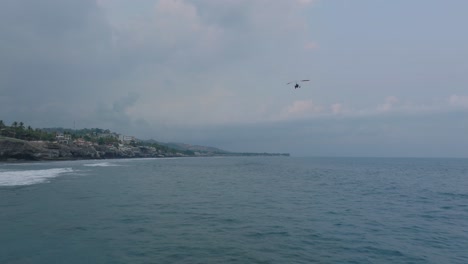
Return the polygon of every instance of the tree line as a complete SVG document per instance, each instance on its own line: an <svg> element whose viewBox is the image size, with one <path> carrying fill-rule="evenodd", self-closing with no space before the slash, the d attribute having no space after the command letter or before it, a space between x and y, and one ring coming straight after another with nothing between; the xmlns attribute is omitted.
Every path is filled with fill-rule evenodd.
<svg viewBox="0 0 468 264"><path fill-rule="evenodd" d="M62 134L70 137L71 140L82 138L83 140L104 145L120 143L117 134L111 132L107 129L91 128L93 129L82 129L76 130L61 128L45 128L41 129L37 128L33 129L31 126L27 126L22 122L13 121L10 126L6 125L4 121L0 119L0 136L13 138L30 141L38 140L47 141L56 141L56 134ZM101 137L99 135L112 135Z"/></svg>
<svg viewBox="0 0 468 264"><path fill-rule="evenodd" d="M9 126L6 125L3 120L0 120L0 135L2 136L31 141L32 140L38 140L51 141L55 140L55 134L44 131L38 128L34 129L30 126L26 127L24 123L15 121Z"/></svg>
<svg viewBox="0 0 468 264"><path fill-rule="evenodd" d="M3 120L0 120L0 136L8 137L30 141L38 140L47 141L56 141L56 134L62 134L70 137L71 141L80 138L84 140L102 145L107 145L119 143L118 135L107 129L94 128L90 129L82 129L76 130L61 128L45 128L41 129L37 128L33 129L30 125L26 127L24 123L15 121L8 127ZM100 135L110 135L108 136L98 136Z"/></svg>

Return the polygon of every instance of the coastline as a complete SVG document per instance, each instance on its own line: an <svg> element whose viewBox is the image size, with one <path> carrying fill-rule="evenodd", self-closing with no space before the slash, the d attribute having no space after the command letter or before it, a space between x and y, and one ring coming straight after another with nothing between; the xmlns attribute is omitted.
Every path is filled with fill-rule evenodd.
<svg viewBox="0 0 468 264"><path fill-rule="evenodd" d="M126 146L119 148L113 146L101 145L78 145L73 143L67 144L62 144L54 142L40 141L27 141L10 138L0 138L0 162L35 161L48 161L71 160L90 160L109 159L132 158L153 158L176 157L182 157L187 156L179 152L165 152L151 147L141 146L138 147Z"/></svg>
<svg viewBox="0 0 468 264"><path fill-rule="evenodd" d="M222 153L210 152L197 152L193 155L189 155L177 150L164 150L149 146L137 146L123 145L118 147L111 145L83 144L79 145L74 143L65 144L61 143L44 141L28 141L12 138L0 137L0 162L16 162L39 161L54 161L77 160L91 160L114 159L137 158L160 158L183 157L198 157L221 156L289 156L289 153L236 153L226 152Z"/></svg>

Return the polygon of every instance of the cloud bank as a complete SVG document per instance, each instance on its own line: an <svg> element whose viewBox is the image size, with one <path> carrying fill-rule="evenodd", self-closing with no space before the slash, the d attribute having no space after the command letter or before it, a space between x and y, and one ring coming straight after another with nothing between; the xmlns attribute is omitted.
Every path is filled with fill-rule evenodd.
<svg viewBox="0 0 468 264"><path fill-rule="evenodd" d="M137 1L115 0L6 0L0 2L0 116L5 122L22 121L35 127L64 126L101 127L142 137L166 140L216 142L229 146L240 137L246 142L256 142L259 137L276 142L293 137L297 139L308 138L306 134L295 135L303 130L317 138L331 137L334 141L354 146L351 141L360 141L362 135L373 129L389 138L411 125L403 120L409 116L429 120L429 116L442 114L452 117L468 111L467 79L455 73L462 72L463 66L453 54L425 40L423 31L420 39L407 37L404 41L385 42L397 31L406 36L415 36L402 24L384 24L386 31L365 20L367 13L361 13L362 3L348 7L354 11L332 16L343 7L332 2L304 0L283 1L253 0L197 0L145 0ZM285 83L306 78L312 81L296 91ZM395 126L390 132L379 129L384 121L399 120L401 127ZM459 35L445 31L445 40L454 42ZM452 45L449 49L465 55L466 47ZM290 146L313 145L312 141L304 140L299 143L290 142ZM337 133L342 122L346 124L344 128L349 134ZM387 8L396 8L398 3L385 3ZM379 13L381 21L388 19L386 13ZM408 4L407 9L421 7L416 4ZM323 125L317 132L311 124ZM421 17L430 26L433 20ZM369 129L359 126L369 121ZM350 17L355 11L360 17ZM452 23L449 19L439 23ZM210 135L210 141L203 135Z"/></svg>

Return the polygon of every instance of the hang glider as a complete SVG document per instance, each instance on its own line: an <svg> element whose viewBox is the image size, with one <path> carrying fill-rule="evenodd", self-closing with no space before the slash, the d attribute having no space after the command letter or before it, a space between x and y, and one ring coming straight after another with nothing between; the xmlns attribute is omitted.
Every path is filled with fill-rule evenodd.
<svg viewBox="0 0 468 264"><path fill-rule="evenodd" d="M295 89L300 88L302 87L298 84L301 82L307 82L311 80L304 79L306 80L292 81L287 83L287 85L294 83L295 83L294 87Z"/></svg>

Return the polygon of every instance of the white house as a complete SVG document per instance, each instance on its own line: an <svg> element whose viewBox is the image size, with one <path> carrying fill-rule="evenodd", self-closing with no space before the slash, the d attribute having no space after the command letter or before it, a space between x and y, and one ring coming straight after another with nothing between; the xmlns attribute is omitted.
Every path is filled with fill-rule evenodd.
<svg viewBox="0 0 468 264"><path fill-rule="evenodd" d="M127 144L131 142L132 141L136 141L136 138L132 136L120 135L119 138L120 142L121 140L122 142Z"/></svg>

